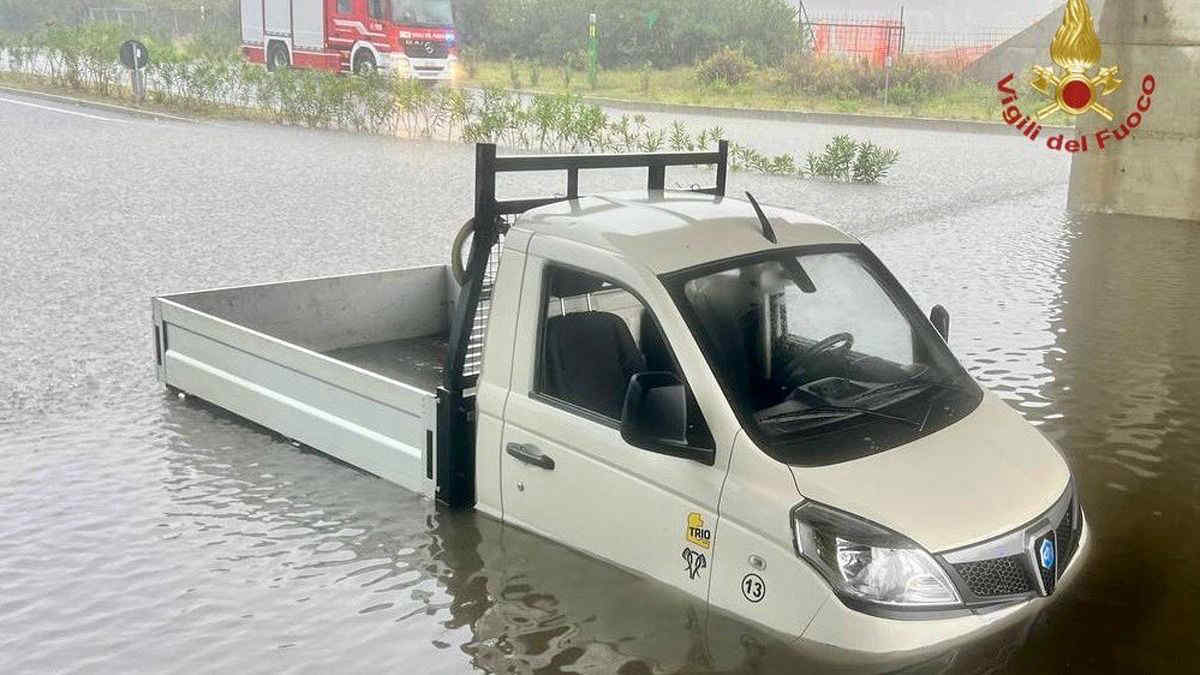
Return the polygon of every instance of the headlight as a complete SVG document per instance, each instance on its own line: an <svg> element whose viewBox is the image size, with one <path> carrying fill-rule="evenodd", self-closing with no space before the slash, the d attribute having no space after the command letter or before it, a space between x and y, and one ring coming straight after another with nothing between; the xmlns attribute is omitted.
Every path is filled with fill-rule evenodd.
<svg viewBox="0 0 1200 675"><path fill-rule="evenodd" d="M898 608L942 607L960 604L960 598L953 584L942 569L927 552L905 537L875 524L812 502L806 502L792 510L792 519L798 553L819 570L839 594L862 601Z"/></svg>

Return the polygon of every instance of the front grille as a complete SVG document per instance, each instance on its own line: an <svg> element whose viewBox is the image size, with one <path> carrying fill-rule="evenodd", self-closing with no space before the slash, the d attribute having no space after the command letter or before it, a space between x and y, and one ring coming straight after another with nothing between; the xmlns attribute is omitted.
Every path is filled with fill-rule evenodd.
<svg viewBox="0 0 1200 675"><path fill-rule="evenodd" d="M978 601L1039 592L1042 587L1052 591L1056 585L1055 570L1043 570L1037 560L1036 542L1025 538L1025 550L1016 554L1013 548L1007 548L1008 556L966 561L949 564L959 578L959 584L965 595L973 596ZM1081 518L1077 499L1072 495L1062 515L1052 530L1044 535L1055 540L1057 557L1057 574L1060 579L1077 552L1081 535ZM1061 501L1051 512L1062 508Z"/></svg>
<svg viewBox="0 0 1200 675"><path fill-rule="evenodd" d="M1006 557L957 564L953 566L972 593L980 598L987 598L1026 593L1034 590L1023 555L1014 555Z"/></svg>
<svg viewBox="0 0 1200 675"><path fill-rule="evenodd" d="M449 53L449 44L445 42L411 40L406 42L404 46L406 56L410 58L431 59L439 59L446 58Z"/></svg>
<svg viewBox="0 0 1200 675"><path fill-rule="evenodd" d="M1080 530L1075 528L1076 512L1079 504L1074 499L1055 530L1059 551L1058 571L1060 577L1069 564L1078 547Z"/></svg>

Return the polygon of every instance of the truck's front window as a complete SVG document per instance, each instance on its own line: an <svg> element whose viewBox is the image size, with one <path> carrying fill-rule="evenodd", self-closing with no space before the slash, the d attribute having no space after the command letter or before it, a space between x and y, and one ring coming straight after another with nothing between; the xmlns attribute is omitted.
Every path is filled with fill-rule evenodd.
<svg viewBox="0 0 1200 675"><path fill-rule="evenodd" d="M973 409L982 395L916 307L864 251L853 247L767 254L708 267L699 272L670 275L665 279L701 343L729 398L752 433L790 462L805 464L843 460L886 449L946 426Z"/></svg>
<svg viewBox="0 0 1200 675"><path fill-rule="evenodd" d="M392 19L394 23L405 25L446 27L453 25L452 7L449 0L391 0L392 12Z"/></svg>

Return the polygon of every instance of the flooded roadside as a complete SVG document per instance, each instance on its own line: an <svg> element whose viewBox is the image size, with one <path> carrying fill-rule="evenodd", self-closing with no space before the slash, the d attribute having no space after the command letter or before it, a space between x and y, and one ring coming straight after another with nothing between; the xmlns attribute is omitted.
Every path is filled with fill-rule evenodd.
<svg viewBox="0 0 1200 675"><path fill-rule="evenodd" d="M0 335L0 445L9 461L0 466L0 652L15 671L413 670L419 672L769 672L835 656L797 652L743 626L712 616L671 590L477 515L442 513L423 500L197 401L169 398L153 380L148 311L150 294L175 290L441 261L470 196L470 149L457 145L391 142L280 129L155 126L83 132L63 121L4 117L0 139L15 151L0 168L12 181L0 199L6 245L0 252L0 311L10 319ZM1198 581L1189 571L1200 541L1186 526L1200 512L1200 415L1191 404L1200 390L1200 256L1196 225L1064 213L1067 165L1000 137L889 131L876 137L902 146L905 157L885 186L848 186L734 174L731 189L750 189L765 201L796 206L837 223L870 244L925 307L941 302L953 313L952 347L971 372L1059 442L1075 472L1095 538L1086 573L1046 613L979 644L898 664L923 672L957 672L1168 669L1189 657ZM785 144L800 150L839 131L796 127ZM618 172L584 181L587 191L629 185ZM744 134L767 138L784 128L754 122ZM260 158L269 151L287 171L263 171ZM327 171L352 156L357 172ZM536 176L523 192L557 185Z"/></svg>

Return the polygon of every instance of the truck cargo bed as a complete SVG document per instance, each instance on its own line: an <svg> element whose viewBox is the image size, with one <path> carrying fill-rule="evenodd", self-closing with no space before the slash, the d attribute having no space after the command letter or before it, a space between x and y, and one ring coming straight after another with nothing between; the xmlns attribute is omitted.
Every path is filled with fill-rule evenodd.
<svg viewBox="0 0 1200 675"><path fill-rule="evenodd" d="M400 485L431 496L434 492L437 432L437 387L441 384L451 312L457 287L444 265L169 295L153 299L157 373L161 381Z"/></svg>
<svg viewBox="0 0 1200 675"><path fill-rule="evenodd" d="M327 356L432 393L442 384L443 368L448 345L446 335L429 336L370 344L327 352Z"/></svg>

